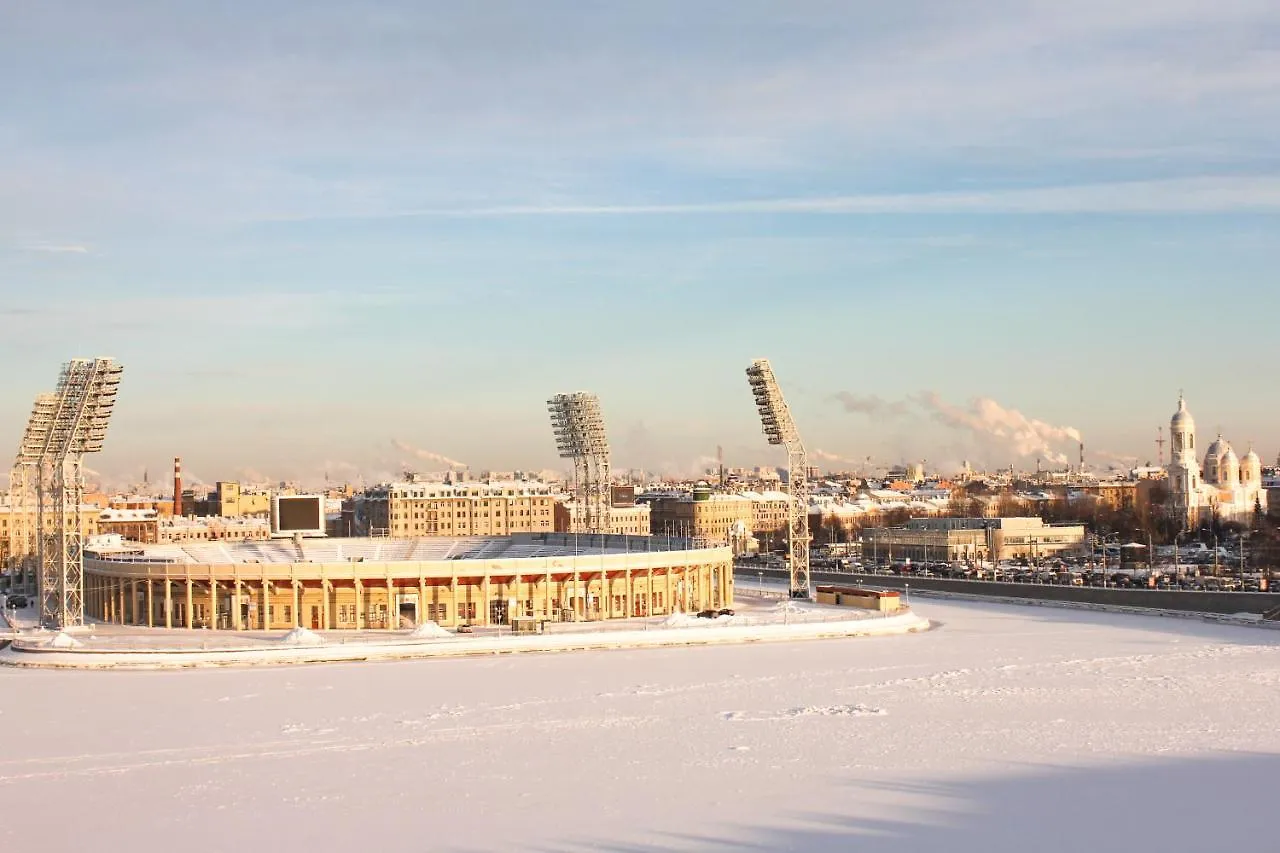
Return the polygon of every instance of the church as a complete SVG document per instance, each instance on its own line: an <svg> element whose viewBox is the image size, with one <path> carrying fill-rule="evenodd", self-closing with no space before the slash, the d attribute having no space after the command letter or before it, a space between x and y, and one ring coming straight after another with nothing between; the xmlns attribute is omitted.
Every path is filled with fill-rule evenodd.
<svg viewBox="0 0 1280 853"><path fill-rule="evenodd" d="M1261 460L1252 449L1240 460L1231 445L1220 436L1208 447L1202 467L1197 458L1195 422L1188 410L1184 399L1180 398L1177 411L1171 420L1170 431L1172 458L1168 470L1172 510L1191 528L1213 519L1251 524L1257 509L1266 512L1268 495L1262 480Z"/></svg>

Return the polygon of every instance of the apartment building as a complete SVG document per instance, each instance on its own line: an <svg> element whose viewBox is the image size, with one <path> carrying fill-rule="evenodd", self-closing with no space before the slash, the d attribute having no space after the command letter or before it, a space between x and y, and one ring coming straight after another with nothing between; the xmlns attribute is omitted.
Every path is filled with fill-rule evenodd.
<svg viewBox="0 0 1280 853"><path fill-rule="evenodd" d="M412 480L373 488L357 498L355 515L360 528L373 534L398 537L453 536L496 536L532 532L555 532L555 494L550 484L530 481L500 481L444 483L426 483Z"/></svg>

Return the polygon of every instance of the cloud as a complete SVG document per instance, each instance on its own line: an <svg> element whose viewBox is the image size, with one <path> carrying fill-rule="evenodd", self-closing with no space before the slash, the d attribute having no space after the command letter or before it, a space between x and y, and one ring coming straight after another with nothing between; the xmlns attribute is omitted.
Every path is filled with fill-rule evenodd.
<svg viewBox="0 0 1280 853"><path fill-rule="evenodd" d="M331 218L492 217L530 217L711 215L726 214L818 214L841 215L896 214L1045 214L1096 213L1100 214L1261 213L1280 212L1280 177L1262 176L1204 176L1145 181L1127 181L974 192L940 192L799 197L685 203L524 205L422 209L381 213L326 216L281 216L281 221Z"/></svg>
<svg viewBox="0 0 1280 853"><path fill-rule="evenodd" d="M393 437L391 441L392 446L401 451L410 454L416 458L421 460L445 465L451 468L468 468L469 466L465 463L434 452L416 447Z"/></svg>
<svg viewBox="0 0 1280 853"><path fill-rule="evenodd" d="M60 254L89 254L91 250L87 246L76 244L60 244L39 243L29 245L22 247L27 251L34 252Z"/></svg>
<svg viewBox="0 0 1280 853"><path fill-rule="evenodd" d="M863 463L820 449L816 448L809 451L809 455L815 459L846 465L854 466L856 468L860 467Z"/></svg>
<svg viewBox="0 0 1280 853"><path fill-rule="evenodd" d="M943 400L937 392L925 391L913 399L938 422L950 428L967 431L981 437L990 437L998 440L1020 456L1026 457L1038 455L1056 464L1066 464L1069 458L1055 447L1069 442L1077 444L1083 440L1081 434L1075 427L1054 425L1027 416L1017 410L1005 408L991 398L979 397L972 400L967 407L960 407Z"/></svg>
<svg viewBox="0 0 1280 853"><path fill-rule="evenodd" d="M847 412L852 413L864 414L872 418L905 416L909 411L910 407L906 400L892 401L887 401L876 395L863 396L844 391L831 395L830 399L839 402Z"/></svg>

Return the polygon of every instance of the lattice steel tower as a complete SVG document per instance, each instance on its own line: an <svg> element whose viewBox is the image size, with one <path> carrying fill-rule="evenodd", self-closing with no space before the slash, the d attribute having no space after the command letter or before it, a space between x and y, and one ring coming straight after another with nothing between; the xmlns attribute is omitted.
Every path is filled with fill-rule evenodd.
<svg viewBox="0 0 1280 853"><path fill-rule="evenodd" d="M37 533L38 491L40 486L41 458L47 439L57 398L54 394L40 394L36 399L10 475L9 499L10 503L10 520L8 549L11 584L16 584L21 577L21 584L12 587L12 591L29 592L36 579L39 549Z"/></svg>
<svg viewBox="0 0 1280 853"><path fill-rule="evenodd" d="M583 392L557 395L548 401L548 407L560 457L572 459L574 463L574 495L576 511L571 520L572 532L611 533L611 490L610 451L599 401L596 395Z"/></svg>
<svg viewBox="0 0 1280 853"><path fill-rule="evenodd" d="M38 593L41 624L52 629L83 625L83 533L80 516L84 493L84 455L102 450L117 394L123 368L111 358L73 359L63 366L56 392L47 413L47 430L43 430L38 466L37 493L37 524L39 555ZM34 414L28 430L33 433L37 420Z"/></svg>
<svg viewBox="0 0 1280 853"><path fill-rule="evenodd" d="M808 502L809 494L807 454L781 390L767 359L757 359L747 368L746 373L761 419L764 433L771 445L784 445L788 455L788 540L790 579L790 595L794 598L811 598L809 553L810 537L808 518Z"/></svg>

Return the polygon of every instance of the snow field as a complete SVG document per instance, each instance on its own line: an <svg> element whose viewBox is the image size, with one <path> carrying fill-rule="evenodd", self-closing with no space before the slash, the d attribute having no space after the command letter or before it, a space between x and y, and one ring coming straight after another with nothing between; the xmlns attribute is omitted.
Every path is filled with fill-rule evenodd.
<svg viewBox="0 0 1280 853"><path fill-rule="evenodd" d="M0 849L230 850L248 845L279 849L630 851L785 850L848 851L1178 851L1271 848L1274 780L1280 770L1280 648L1272 631L1153 618L972 603L929 602L925 614L940 627L912 636L587 653L278 668L107 673L0 668L0 793L12 818L0 823Z"/></svg>

